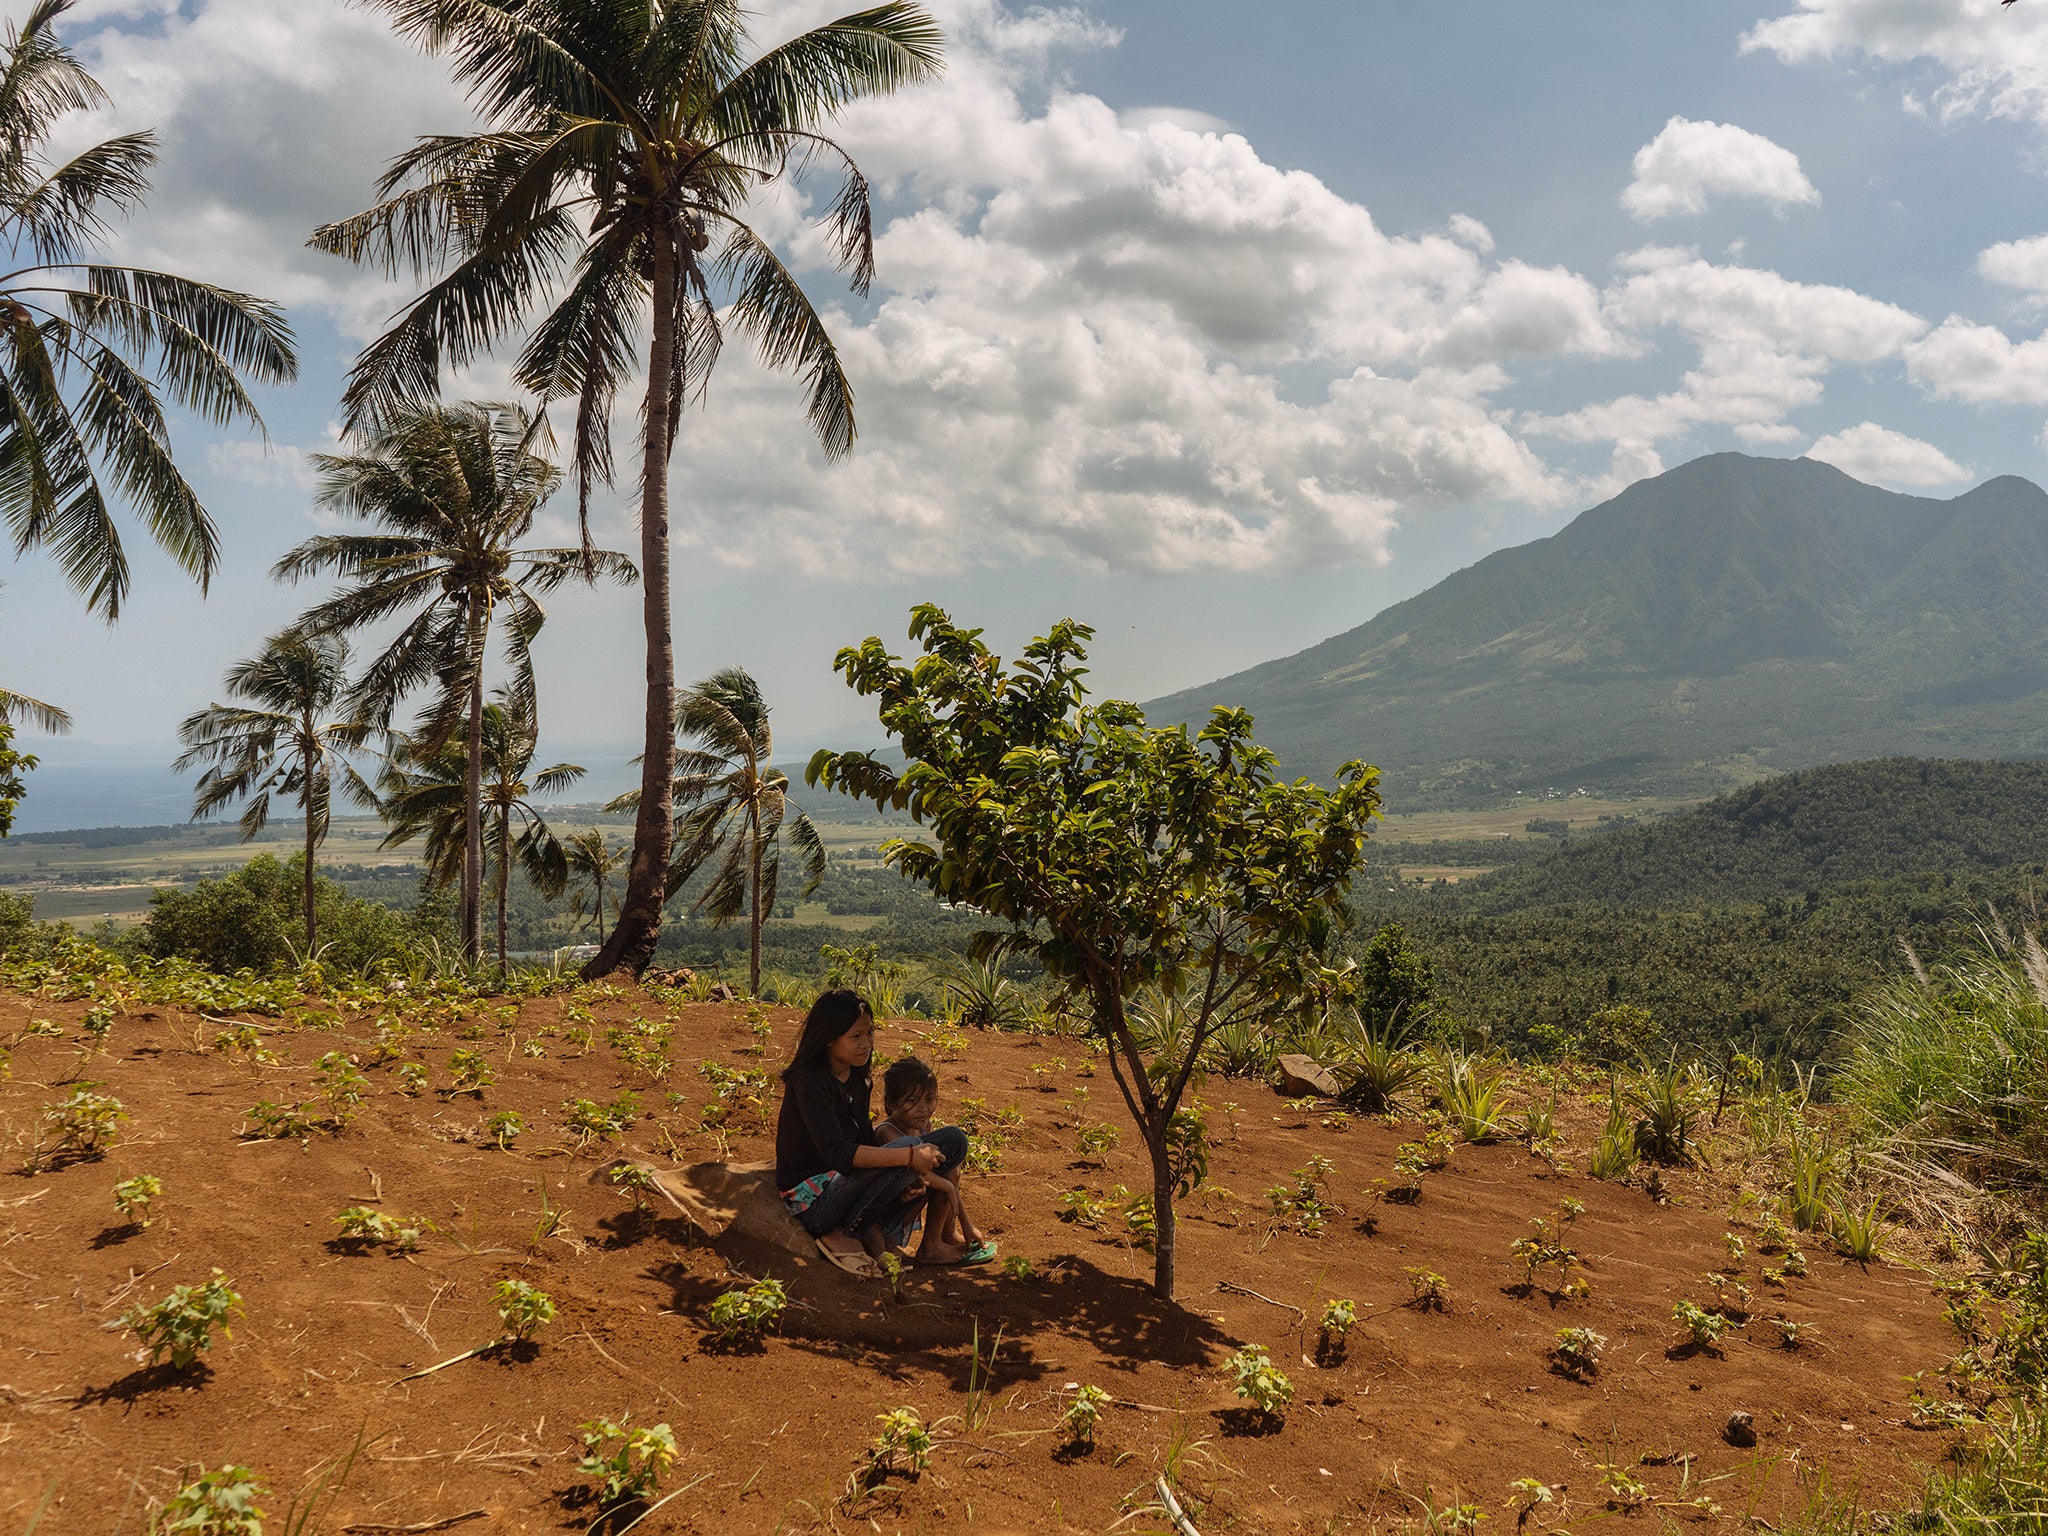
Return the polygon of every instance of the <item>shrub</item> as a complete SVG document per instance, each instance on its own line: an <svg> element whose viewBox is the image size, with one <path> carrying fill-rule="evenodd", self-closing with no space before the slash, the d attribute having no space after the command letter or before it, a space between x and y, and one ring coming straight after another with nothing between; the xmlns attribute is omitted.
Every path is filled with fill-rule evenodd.
<svg viewBox="0 0 2048 1536"><path fill-rule="evenodd" d="M246 1467L227 1465L210 1472L203 1472L196 1480L182 1487L167 1503L151 1530L168 1536L262 1536L264 1511L254 1502L265 1490L252 1471Z"/></svg>
<svg viewBox="0 0 2048 1536"><path fill-rule="evenodd" d="M367 1079L343 1053L330 1050L316 1061L315 1085L327 1103L329 1121L337 1128L345 1127L355 1118L367 1087Z"/></svg>
<svg viewBox="0 0 2048 1536"><path fill-rule="evenodd" d="M451 1054L450 1067L453 1085L451 1092L457 1094L471 1093L480 1095L483 1089L494 1081L494 1075L481 1052L471 1049L457 1049Z"/></svg>
<svg viewBox="0 0 2048 1536"><path fill-rule="evenodd" d="M1586 1327L1567 1327L1557 1331L1553 1356L1568 1373L1579 1376L1590 1376L1597 1373L1600 1357L1607 1344L1606 1337Z"/></svg>
<svg viewBox="0 0 2048 1536"><path fill-rule="evenodd" d="M118 1214L145 1228L151 1224L150 1210L153 1203L162 1193L161 1180L154 1175L142 1174L116 1184L112 1192Z"/></svg>
<svg viewBox="0 0 2048 1536"><path fill-rule="evenodd" d="M495 1285L496 1304L505 1338L519 1342L528 1341L541 1327L553 1321L556 1309L552 1299L545 1293L518 1279L504 1279Z"/></svg>
<svg viewBox="0 0 2048 1536"><path fill-rule="evenodd" d="M1629 1104L1638 1117L1633 1130L1637 1154L1666 1165L1682 1162L1690 1155L1690 1133L1697 1110L1698 1078L1691 1065L1680 1065L1674 1057L1661 1069L1651 1069L1642 1074L1629 1092Z"/></svg>
<svg viewBox="0 0 2048 1536"><path fill-rule="evenodd" d="M1265 1347L1247 1344L1225 1363L1234 1376L1234 1392L1268 1418L1277 1417L1291 1401L1294 1389L1290 1380L1273 1365Z"/></svg>
<svg viewBox="0 0 2048 1536"><path fill-rule="evenodd" d="M1832 1211L1832 1235L1840 1251L1846 1256L1866 1265L1881 1258L1884 1243L1893 1230L1880 1214L1882 1199L1874 1198L1859 1211L1844 1199L1837 1200Z"/></svg>
<svg viewBox="0 0 2048 1536"><path fill-rule="evenodd" d="M616 1421L601 1417L581 1424L583 1452L578 1464L579 1473L596 1480L598 1501L607 1509L649 1499L673 1465L677 1452L673 1431L667 1423L636 1429L628 1428L629 1412Z"/></svg>
<svg viewBox="0 0 2048 1536"><path fill-rule="evenodd" d="M115 1326L136 1334L148 1351L151 1366L167 1353L174 1370L185 1370L193 1364L200 1353L210 1352L215 1329L224 1339L233 1337L227 1319L242 1312L242 1299L217 1268L208 1281L198 1285L179 1285L155 1305L130 1307Z"/></svg>
<svg viewBox="0 0 2048 1536"><path fill-rule="evenodd" d="M76 1083L66 1101L44 1107L41 1135L30 1160L33 1167L55 1155L85 1160L99 1158L117 1137L118 1127L129 1119L119 1099L92 1091L104 1085L95 1081Z"/></svg>
<svg viewBox="0 0 2048 1536"><path fill-rule="evenodd" d="M1347 1009L1331 1019L1337 1052L1331 1068L1339 1083L1343 1100L1370 1114L1398 1112L1407 1093L1426 1076L1427 1063L1407 1047L1407 1029L1393 1017L1369 1022L1362 1014Z"/></svg>
<svg viewBox="0 0 2048 1536"><path fill-rule="evenodd" d="M1102 1406L1110 1400L1109 1394L1102 1388L1092 1385L1080 1385L1075 1388L1058 1420L1058 1428L1069 1444L1077 1447L1092 1446Z"/></svg>
<svg viewBox="0 0 2048 1536"><path fill-rule="evenodd" d="M1492 1066L1477 1058L1447 1051L1440 1061L1439 1095L1448 1118L1465 1140L1478 1145L1495 1141L1508 1130L1507 1105L1511 1079L1505 1069Z"/></svg>
<svg viewBox="0 0 2048 1536"><path fill-rule="evenodd" d="M1617 1097L1611 1099L1608 1119L1593 1151L1589 1164L1589 1171L1595 1178L1611 1181L1626 1180L1637 1162L1636 1128L1628 1119Z"/></svg>
<svg viewBox="0 0 2048 1536"><path fill-rule="evenodd" d="M279 1139L308 1136L313 1128L312 1121L303 1113L307 1107L303 1102L283 1106L264 1098L245 1112L244 1136L260 1139Z"/></svg>
<svg viewBox="0 0 2048 1536"><path fill-rule="evenodd" d="M622 1093L607 1106L588 1099L564 1100L564 1108L569 1129L576 1134L579 1144L586 1145L595 1140L608 1140L620 1134L630 1126L639 1109L639 1096L629 1091Z"/></svg>
<svg viewBox="0 0 2048 1536"><path fill-rule="evenodd" d="M771 1278L759 1281L743 1289L730 1290L720 1295L710 1309L709 1320L714 1342L722 1347L758 1344L765 1335L776 1330L787 1305L786 1291L779 1281Z"/></svg>

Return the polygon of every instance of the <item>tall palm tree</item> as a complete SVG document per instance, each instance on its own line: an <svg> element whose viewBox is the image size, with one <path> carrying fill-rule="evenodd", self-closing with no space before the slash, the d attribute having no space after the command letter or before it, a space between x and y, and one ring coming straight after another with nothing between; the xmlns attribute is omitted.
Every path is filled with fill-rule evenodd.
<svg viewBox="0 0 2048 1536"><path fill-rule="evenodd" d="M507 901L510 869L515 861L540 893L553 898L563 890L569 873L563 847L530 797L565 790L586 773L580 765L557 764L534 772L531 767L539 739L533 717L512 690L500 689L482 714L484 846L490 857L496 907L496 947L500 972L508 968ZM390 848L424 834L428 878L440 884L456 879L463 863L468 821L468 759L462 743L447 735L436 749L425 736L405 741L392 755L382 781L382 804L389 828L384 844Z"/></svg>
<svg viewBox="0 0 2048 1536"><path fill-rule="evenodd" d="M604 943L606 918L605 897L607 884L627 861L627 850L609 845L601 829L591 828L573 835L563 842L568 871L578 882L578 913L582 912L582 901L587 897L595 923L599 946Z"/></svg>
<svg viewBox="0 0 2048 1536"><path fill-rule="evenodd" d="M819 835L806 814L788 804L788 776L772 766L773 741L769 710L753 677L737 666L719 672L679 696L678 736L700 745L677 749L674 799L677 807L676 846L667 889L673 897L699 870L715 862L717 868L695 906L719 926L744 916L749 924L749 995L759 997L763 924L774 903L779 882L782 837L785 829L810 893L823 878L826 855Z"/></svg>
<svg viewBox="0 0 2048 1536"><path fill-rule="evenodd" d="M592 487L611 480L610 405L639 365L642 327L648 330L639 481L646 689L641 795L625 900L613 936L583 974L645 968L658 938L671 842L675 683L670 604L669 467L683 404L706 385L728 324L753 340L768 366L800 372L809 387L808 419L829 457L849 452L855 432L852 391L833 341L799 282L745 216L754 193L823 162L840 168L840 183L824 219L834 259L864 293L874 258L866 179L822 129L845 104L934 76L940 64L940 32L919 4L892 0L811 30L748 61L749 36L738 0L364 0L425 49L448 53L485 127L481 132L424 138L388 166L373 209L315 231L314 246L395 272L411 270L430 285L357 360L343 402L352 426L434 396L444 364L458 368L515 331L528 311L552 302L527 339L514 374L543 400L575 399L574 456L585 523Z"/></svg>
<svg viewBox="0 0 2048 1536"><path fill-rule="evenodd" d="M494 623L502 615L501 643L509 666L513 708L530 716L535 703L529 647L546 619L540 597L573 577L632 579L635 568L622 554L585 548L520 548L538 510L559 483L559 471L529 448L534 421L518 407L469 403L402 408L367 432L360 452L316 456L321 507L374 525L376 532L317 535L283 556L272 573L293 581L329 569L353 582L307 612L297 626L308 634L343 632L411 615L356 683L351 697L366 717L385 727L403 695L431 683L441 690L422 727L422 748L434 753L465 723L468 821L461 847L461 927L465 957L474 964L482 947L484 671Z"/></svg>
<svg viewBox="0 0 2048 1536"><path fill-rule="evenodd" d="M339 636L307 637L287 631L268 640L260 653L231 667L223 679L227 694L245 704L215 704L186 718L178 734L186 750L172 765L178 773L209 762L195 788L194 821L239 798L248 800L240 820L243 842L252 839L267 824L272 793L295 798L304 816L303 922L307 956L313 955L317 939L314 900L317 850L329 831L333 781L338 774L346 795L360 805L375 806L377 797L347 756L366 747L374 729L353 712L332 718L347 698L349 646Z"/></svg>
<svg viewBox="0 0 2048 1536"><path fill-rule="evenodd" d="M0 236L10 268L0 278L0 515L17 555L46 548L92 612L115 621L130 587L130 571L114 510L125 502L168 555L205 588L218 562L218 530L173 459L165 401L223 427L237 420L262 425L243 382L288 383L297 372L291 333L279 308L252 296L159 271L104 263L93 255L116 221L141 208L158 141L149 131L119 135L53 163L44 152L60 122L72 112L106 107L110 100L53 31L74 0L40 0L0 38Z"/></svg>

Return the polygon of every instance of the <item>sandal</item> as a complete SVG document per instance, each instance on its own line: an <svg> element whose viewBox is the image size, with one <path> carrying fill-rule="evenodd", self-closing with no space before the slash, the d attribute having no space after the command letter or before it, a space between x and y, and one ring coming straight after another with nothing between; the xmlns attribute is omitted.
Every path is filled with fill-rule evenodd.
<svg viewBox="0 0 2048 1536"><path fill-rule="evenodd" d="M827 1261L842 1271L858 1278L871 1280L881 1278L881 1271L872 1258L864 1252L856 1254L839 1251L830 1247L821 1239L816 1239L816 1245L819 1252Z"/></svg>
<svg viewBox="0 0 2048 1536"><path fill-rule="evenodd" d="M999 1250L995 1240L985 1239L956 1262L962 1267L988 1264L996 1258Z"/></svg>

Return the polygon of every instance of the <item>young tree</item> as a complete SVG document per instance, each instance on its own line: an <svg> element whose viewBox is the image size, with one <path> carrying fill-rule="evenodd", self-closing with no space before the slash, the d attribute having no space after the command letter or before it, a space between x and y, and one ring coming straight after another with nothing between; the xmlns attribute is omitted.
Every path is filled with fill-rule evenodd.
<svg viewBox="0 0 2048 1536"><path fill-rule="evenodd" d="M333 780L338 772L346 795L360 805L375 806L375 794L347 757L367 744L373 728L352 712L330 719L346 698L349 648L340 637L306 637L288 631L269 640L259 655L232 666L223 679L229 696L247 704L213 704L183 721L178 735L187 749L172 765L175 772L210 763L195 787L194 821L236 799L249 800L240 820L243 842L252 839L267 824L272 793L295 797L305 818L302 906L306 956L316 949L315 883L317 850L329 830Z"/></svg>
<svg viewBox="0 0 2048 1536"><path fill-rule="evenodd" d="M517 708L530 715L535 708L530 648L547 617L540 598L571 579L634 578L632 562L609 550L519 547L560 477L553 465L529 449L534 421L519 407L472 403L400 409L367 432L360 452L316 456L319 506L371 524L376 531L322 534L303 543L276 562L274 577L293 581L330 569L352 582L302 616L296 628L309 635L342 633L407 618L350 691L354 706L381 729L405 695L430 684L440 692L418 732L416 747L430 755L466 725L466 826L460 870L460 927L465 958L474 964L482 947L484 674L496 624Z"/></svg>
<svg viewBox="0 0 2048 1536"><path fill-rule="evenodd" d="M1007 935L982 935L980 950L1026 949L1089 1001L1091 1029L1107 1044L1114 1077L1150 1153L1157 1229L1154 1290L1170 1298L1175 1276L1173 1121L1206 1042L1241 998L1295 998L1315 981L1318 944L1360 862L1378 803L1377 770L1353 761L1336 771L1334 788L1277 778L1274 756L1253 742L1248 712L1217 708L1202 731L1148 728L1137 706L1114 700L1090 706L1082 681L1089 627L1063 620L1008 669L974 630L960 628L936 606L914 608L909 634L924 654L906 666L873 637L834 662L856 693L879 699L879 720L908 762L901 770L867 752L817 753L806 778L914 816L932 841L891 840L883 856L946 900L983 910L1010 925ZM1128 1003L1147 984L1184 990L1187 1015L1166 1059L1149 1052L1132 1025Z"/></svg>
<svg viewBox="0 0 2048 1536"><path fill-rule="evenodd" d="M489 857L496 907L496 946L500 973L508 968L507 903L510 870L515 861L540 893L551 898L563 891L569 872L563 847L530 797L565 790L585 774L583 766L564 763L534 771L531 767L538 743L537 726L509 690L500 689L497 701L484 709L482 722L483 766L482 791L483 845ZM428 879L441 884L459 878L467 825L467 760L462 744L449 737L436 749L423 738L406 742L393 753L382 782L388 831L383 845L392 847L424 834Z"/></svg>
<svg viewBox="0 0 2048 1536"><path fill-rule="evenodd" d="M543 400L575 399L574 454L585 513L593 486L612 481L611 404L641 364L638 337L647 335L639 481L646 691L641 796L625 899L612 936L583 974L645 969L657 942L671 853L675 691L670 584L669 469L683 404L706 384L728 324L753 340L766 365L803 374L810 422L829 457L847 453L854 437L853 396L834 343L802 287L747 215L757 194L822 162L843 170L825 219L828 249L863 293L874 261L867 181L822 130L846 104L931 77L939 67L940 34L919 5L891 0L804 33L748 61L746 17L736 0L364 0L425 49L449 54L485 128L478 133L424 138L387 168L375 208L315 231L313 245L355 261L431 277L430 286L357 361L343 403L351 427L436 395L443 365L460 367L509 336L540 303L554 304L528 337L514 376Z"/></svg>
<svg viewBox="0 0 2048 1536"><path fill-rule="evenodd" d="M716 861L716 872L695 905L719 926L746 916L750 939L749 995L759 997L762 926L777 897L785 825L809 894L821 882L826 864L824 847L809 817L788 805L788 776L772 766L773 740L769 710L754 678L738 667L720 671L680 696L677 735L699 745L678 750L674 799L677 810L677 842L669 880L669 895L677 894L697 871Z"/></svg>
<svg viewBox="0 0 2048 1536"><path fill-rule="evenodd" d="M578 914L582 913L582 902L587 898L600 947L605 939L607 885L626 862L627 850L609 844L601 828L590 828L570 836L562 842L567 871L578 883Z"/></svg>
<svg viewBox="0 0 2048 1536"><path fill-rule="evenodd" d="M0 240L12 258L0 283L0 517L18 554L46 548L92 612L116 620L132 580L115 512L126 502L162 549L205 589L219 558L218 530L172 458L166 401L217 425L261 421L243 382L290 383L296 371L291 332L278 307L248 295L163 272L104 263L93 256L115 222L141 208L158 144L153 132L124 133L52 163L43 153L70 113L105 108L110 100L53 31L74 0L38 0L0 42Z"/></svg>

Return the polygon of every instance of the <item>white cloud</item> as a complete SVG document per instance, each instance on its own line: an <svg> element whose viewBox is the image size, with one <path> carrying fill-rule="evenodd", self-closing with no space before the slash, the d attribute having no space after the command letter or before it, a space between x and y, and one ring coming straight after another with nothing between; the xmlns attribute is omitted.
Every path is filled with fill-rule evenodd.
<svg viewBox="0 0 2048 1536"><path fill-rule="evenodd" d="M1933 332L1906 350L1908 376L1935 396L1979 404L2048 404L2048 335L2015 343L2001 330L1952 315Z"/></svg>
<svg viewBox="0 0 2048 1536"><path fill-rule="evenodd" d="M2048 295L2048 235L2000 243L1985 248L1978 258L1977 271L1986 280L2037 295Z"/></svg>
<svg viewBox="0 0 2048 1536"><path fill-rule="evenodd" d="M293 445L244 441L213 442L206 447L207 468L217 477L252 486L310 491L318 481L306 451Z"/></svg>
<svg viewBox="0 0 2048 1536"><path fill-rule="evenodd" d="M1897 488L1920 488L1950 485L1970 478L1972 471L1960 465L1934 445L1867 421L1817 440L1805 451L1804 457L1831 464L1861 481Z"/></svg>
<svg viewBox="0 0 2048 1536"><path fill-rule="evenodd" d="M1573 440L1647 445L1707 424L1726 426L1751 442L1784 441L1783 417L1822 399L1825 375L1838 366L1872 364L1896 356L1927 328L1924 320L1896 306L1843 287L1798 282L1771 271L1708 262L1689 250L1650 246L1623 260L1625 274L1604 296L1603 314L1610 324L1632 334L1676 327L1697 347L1698 365L1686 373L1679 387L1653 396L1632 394L1560 414L1529 418L1527 429Z"/></svg>
<svg viewBox="0 0 2048 1536"><path fill-rule="evenodd" d="M1673 116L1659 133L1634 156L1632 181L1622 194L1622 206L1637 220L1649 221L1678 214L1696 214L1704 211L1711 197L1744 197L1762 200L1781 212L1793 206L1819 204L1820 194L1801 169L1797 156L1768 138L1734 125Z"/></svg>
<svg viewBox="0 0 2048 1536"><path fill-rule="evenodd" d="M1788 62L1811 62L1857 53L1887 63L1932 62L1947 76L1926 105L1944 120L1980 113L2048 120L2048 9L2029 0L2005 7L1996 0L1798 0L1795 10L1756 24L1741 40L1744 52L1767 51ZM1907 110L1924 109L1917 94L1907 97Z"/></svg>

